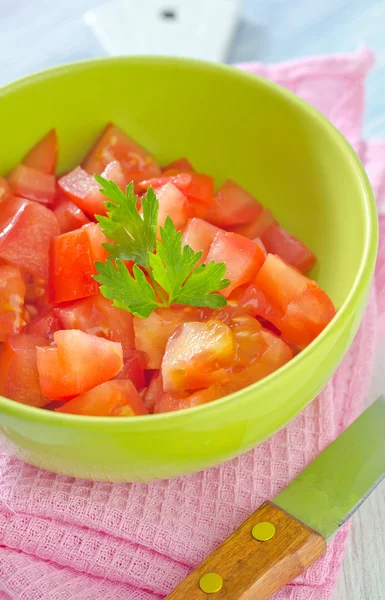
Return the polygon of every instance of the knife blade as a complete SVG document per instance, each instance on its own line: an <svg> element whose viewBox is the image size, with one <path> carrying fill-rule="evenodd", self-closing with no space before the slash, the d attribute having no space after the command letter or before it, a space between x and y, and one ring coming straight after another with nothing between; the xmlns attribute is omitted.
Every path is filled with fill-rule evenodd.
<svg viewBox="0 0 385 600"><path fill-rule="evenodd" d="M166 600L203 600L209 598L217 600L267 600L270 596L305 570L326 551L326 543L352 515L385 477L385 398L381 397L349 427L312 462L283 490L270 502L266 502L254 513L168 596Z"/></svg>

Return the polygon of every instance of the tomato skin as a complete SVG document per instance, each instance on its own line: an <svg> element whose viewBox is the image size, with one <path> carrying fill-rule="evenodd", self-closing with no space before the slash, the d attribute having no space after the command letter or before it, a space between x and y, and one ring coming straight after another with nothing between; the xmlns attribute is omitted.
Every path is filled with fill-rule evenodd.
<svg viewBox="0 0 385 600"><path fill-rule="evenodd" d="M258 217L263 207L252 195L239 185L232 180L228 179L219 189L213 199L212 204L205 218L211 223L219 227L225 228L248 222Z"/></svg>
<svg viewBox="0 0 385 600"><path fill-rule="evenodd" d="M163 186L154 190L158 200L159 204L158 223L159 227L164 227L167 215L169 216L173 222L175 227L178 231L183 229L187 222L189 214L187 201L185 196L173 183L169 182ZM158 232L158 237L160 240L160 235Z"/></svg>
<svg viewBox="0 0 385 600"><path fill-rule="evenodd" d="M62 406L56 409L56 412L90 416L100 416L123 417L149 414L140 396L131 381L125 380L118 381L114 380L103 383L67 402Z"/></svg>
<svg viewBox="0 0 385 600"><path fill-rule="evenodd" d="M316 262L316 257L301 241L274 222L262 235L262 240L268 252L280 256L287 263L304 272L310 269Z"/></svg>
<svg viewBox="0 0 385 600"><path fill-rule="evenodd" d="M162 171L165 175L168 175L168 172L171 171L171 174L183 172L193 172L195 171L192 165L188 159L184 157L176 160L170 163L163 168Z"/></svg>
<svg viewBox="0 0 385 600"><path fill-rule="evenodd" d="M218 263L224 262L226 266L226 273L225 277L230 280L231 284L220 292L227 298L235 288L253 280L265 260L265 255L259 246L254 242L234 233L221 231L215 236L206 259L207 264L211 261Z"/></svg>
<svg viewBox="0 0 385 600"><path fill-rule="evenodd" d="M211 245L217 233L223 230L199 218L192 218L187 224L183 232L182 241L183 245L189 245L195 252L202 251L202 256L198 264L204 263L207 256Z"/></svg>
<svg viewBox="0 0 385 600"><path fill-rule="evenodd" d="M145 379L144 370L146 362L145 357L141 352L132 349L127 351L123 356L124 361L122 370L117 374L116 379L121 380L130 380L138 391L141 391L145 386Z"/></svg>
<svg viewBox="0 0 385 600"><path fill-rule="evenodd" d="M234 337L229 327L220 321L211 320L207 322L192 322L181 325L168 341L163 359L161 368L164 391L183 391L203 388L217 382L227 381L227 374L225 370L235 358L236 347Z"/></svg>
<svg viewBox="0 0 385 600"><path fill-rule="evenodd" d="M21 275L20 271L17 267L9 265L2 265L0 268L0 342L5 340L8 335L19 333L25 324L23 313L24 301L26 290L25 284Z"/></svg>
<svg viewBox="0 0 385 600"><path fill-rule="evenodd" d="M57 220L53 212L41 204L20 198L12 197L5 200L1 205L0 218L0 257L44 279L48 277L48 260L50 244L53 237L59 233Z"/></svg>
<svg viewBox="0 0 385 600"><path fill-rule="evenodd" d="M158 403L163 392L163 384L161 372L160 370L155 370L152 375L150 382L144 393L143 400L150 414L154 412L155 405Z"/></svg>
<svg viewBox="0 0 385 600"><path fill-rule="evenodd" d="M274 222L274 217L272 213L267 209L261 206L261 209L257 216L249 222L232 226L227 228L228 230L248 238L251 239L260 238L269 228Z"/></svg>
<svg viewBox="0 0 385 600"><path fill-rule="evenodd" d="M68 398L82 393L116 376L123 366L123 356L121 344L91 335L78 330L62 330L54 333L54 339L56 346L37 347L37 364L41 388L45 396L54 399Z"/></svg>
<svg viewBox="0 0 385 600"><path fill-rule="evenodd" d="M77 229L90 222L88 218L82 210L73 202L65 197L58 200L53 211L57 219L61 235L62 234Z"/></svg>
<svg viewBox="0 0 385 600"><path fill-rule="evenodd" d="M105 298L98 291L96 294L59 307L55 309L55 314L62 326L61 329L78 329L84 332L117 342L121 342L124 356L129 353L135 347L134 333L133 326L133 317L131 313L114 307L112 301Z"/></svg>
<svg viewBox="0 0 385 600"><path fill-rule="evenodd" d="M101 244L107 240L96 223L90 223L77 230L63 234L53 239L51 248L50 261L49 298L51 303L58 303L75 300L96 294L99 290L99 284L91 277L96 273L95 262L99 261L103 262L107 257L107 253Z"/></svg>
<svg viewBox="0 0 385 600"><path fill-rule="evenodd" d="M11 196L12 194L11 189L6 179L2 177L0 177L0 204L7 198Z"/></svg>
<svg viewBox="0 0 385 600"><path fill-rule="evenodd" d="M43 406L49 402L43 395L40 387L36 357L36 346L46 344L47 340L43 336L22 334L18 335L9 336L4 346L0 359L0 394L13 400L32 406L39 407Z"/></svg>
<svg viewBox="0 0 385 600"><path fill-rule="evenodd" d="M54 199L56 191L55 177L52 175L48 175L31 167L19 163L11 172L8 176L8 182L14 195L45 204L51 204Z"/></svg>
<svg viewBox="0 0 385 600"><path fill-rule="evenodd" d="M114 161L119 161L129 180L135 183L161 175L160 168L153 155L127 135L114 124L109 123L86 158L83 164L84 170L91 174L101 174L108 164Z"/></svg>
<svg viewBox="0 0 385 600"><path fill-rule="evenodd" d="M210 311L188 306L178 307L173 307L168 308L156 309L145 319L134 316L133 320L135 336L135 345L136 349L144 353L146 357L146 369L160 369L167 342L172 335L176 330L178 326L186 322L201 320L203 315L210 312Z"/></svg>
<svg viewBox="0 0 385 600"><path fill-rule="evenodd" d="M54 175L56 169L58 150L58 141L57 134L55 129L51 129L44 137L35 144L23 159L23 164L49 175Z"/></svg>

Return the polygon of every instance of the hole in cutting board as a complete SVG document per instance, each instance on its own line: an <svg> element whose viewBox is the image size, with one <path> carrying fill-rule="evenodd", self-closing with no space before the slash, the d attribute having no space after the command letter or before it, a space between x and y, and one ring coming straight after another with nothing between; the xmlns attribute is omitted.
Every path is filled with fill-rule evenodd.
<svg viewBox="0 0 385 600"><path fill-rule="evenodd" d="M175 9L171 8L165 8L167 9L163 9L160 13L161 18L165 20L176 20L177 18L177 13Z"/></svg>

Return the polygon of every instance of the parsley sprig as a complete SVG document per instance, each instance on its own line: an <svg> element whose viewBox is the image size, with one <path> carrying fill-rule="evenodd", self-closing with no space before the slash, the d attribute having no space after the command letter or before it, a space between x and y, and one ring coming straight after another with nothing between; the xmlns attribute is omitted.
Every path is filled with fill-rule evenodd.
<svg viewBox="0 0 385 600"><path fill-rule="evenodd" d="M202 256L202 252L194 252L190 246L182 244L182 233L177 231L170 217L166 218L164 228L160 227L160 238L157 242L157 224L159 203L151 187L142 199L142 217L137 208L138 199L134 192L133 182L127 186L125 193L113 182L96 175L96 179L102 187L100 191L109 199L105 202L108 216L96 216L104 234L114 243L103 244L109 255L106 263L96 263L97 274L94 278L101 286L100 290L103 296L113 301L114 306L124 309L139 317L147 318L156 307L168 307L173 303L218 309L226 304L224 296L216 292L228 286L230 282L224 278L226 271L225 264L212 262L196 266ZM125 260L134 261L132 276L124 263Z"/></svg>

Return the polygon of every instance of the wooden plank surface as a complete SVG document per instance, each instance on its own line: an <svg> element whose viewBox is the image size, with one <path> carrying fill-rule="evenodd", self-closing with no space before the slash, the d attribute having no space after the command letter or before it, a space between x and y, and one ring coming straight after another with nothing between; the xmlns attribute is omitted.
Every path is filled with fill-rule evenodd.
<svg viewBox="0 0 385 600"><path fill-rule="evenodd" d="M364 135L368 137L385 137L385 106L383 82L385 78L385 0L325 0L320 3L303 0L243 0L242 5L242 17L230 56L229 61L254 60L276 62L310 54L353 51L361 42L374 49L377 56L377 66L368 79L368 101ZM82 20L85 11L103 2L97 0L0 0L0 85L34 71L70 61L105 55L104 52ZM333 600L385 600L385 571L383 567L385 556L385 485L382 485L354 518L342 571ZM368 401L372 400L385 389L385 344L378 358L378 365Z"/></svg>

